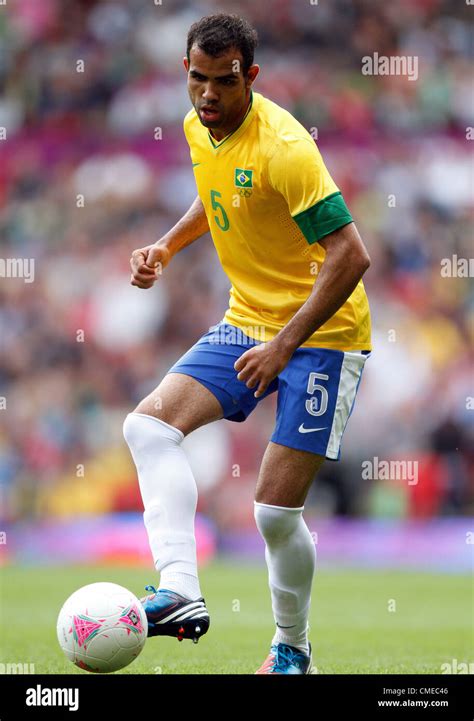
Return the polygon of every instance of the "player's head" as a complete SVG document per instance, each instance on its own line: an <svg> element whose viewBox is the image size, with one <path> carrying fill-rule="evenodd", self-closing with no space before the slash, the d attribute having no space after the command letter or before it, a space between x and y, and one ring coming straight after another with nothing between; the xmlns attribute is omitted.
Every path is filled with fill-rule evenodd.
<svg viewBox="0 0 474 721"><path fill-rule="evenodd" d="M205 17L192 25L189 31L187 41L187 54L183 61L188 74L188 89L191 101L202 124L209 128L222 129L233 127L242 117L248 104L251 86L259 71L259 66L254 64L254 53L258 40L256 31L246 20L236 15L217 14Z"/></svg>

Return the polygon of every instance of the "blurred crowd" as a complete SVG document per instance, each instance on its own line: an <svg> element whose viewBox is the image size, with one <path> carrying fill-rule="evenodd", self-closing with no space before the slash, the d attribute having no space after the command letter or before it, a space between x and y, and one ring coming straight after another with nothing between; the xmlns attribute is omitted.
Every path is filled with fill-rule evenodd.
<svg viewBox="0 0 474 721"><path fill-rule="evenodd" d="M129 259L132 249L154 242L175 223L193 200L196 190L181 122L190 105L182 62L187 31L194 20L217 11L238 12L254 23L261 39L256 58L262 68L254 89L290 110L315 136L333 178L341 188L371 255L372 265L364 280L372 309L374 352L366 365L358 399L344 439L341 463L327 462L307 502L319 514L425 517L470 513L474 505L472 343L473 296L468 277L446 277L440 272L442 260L472 256L473 171L468 130L473 118L471 8L464 3L435 0L400 0L394 4L363 0L237 2L124 0L14 0L0 7L0 127L7 129L0 146L0 258L34 258L34 282L0 277L0 485L2 512L6 519L141 508L138 487L121 431L123 417L157 384L171 364L212 325L221 319L227 305L229 283L219 267L210 237L205 236L174 258L156 287L145 292L129 286ZM252 495L259 463L273 426L276 398L268 398L244 424L220 422L187 439L201 490L201 509L226 528L252 524ZM402 76L363 76L361 58L374 54L419 56L419 79L413 82ZM417 459L420 470L417 486L402 479L363 478L361 463L371 459Z"/></svg>

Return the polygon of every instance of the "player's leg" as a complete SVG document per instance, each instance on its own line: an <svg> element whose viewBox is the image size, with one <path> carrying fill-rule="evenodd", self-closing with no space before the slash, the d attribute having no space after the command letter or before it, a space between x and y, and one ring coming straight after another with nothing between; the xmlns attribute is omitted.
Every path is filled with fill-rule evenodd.
<svg viewBox="0 0 474 721"><path fill-rule="evenodd" d="M309 489L317 473L324 462L325 457L311 452L298 450L275 443L270 441L263 457L255 491L255 501L258 503L293 508L297 508L303 506Z"/></svg>
<svg viewBox="0 0 474 721"><path fill-rule="evenodd" d="M206 632L209 624L209 616L202 597L198 578L194 524L197 501L197 489L194 477L181 443L185 435L202 425L222 417L222 407L215 395L197 380L184 374L169 373L149 396L139 403L135 411L127 416L124 423L124 435L137 468L139 483L144 506L144 519L156 569L160 572L160 583L158 591L152 586L146 588L153 593L143 602L149 622L149 635L162 634L196 638Z"/></svg>
<svg viewBox="0 0 474 721"><path fill-rule="evenodd" d="M191 469L181 445L184 436L200 426L223 417L235 421L243 421L258 403L249 389L237 379L234 363L252 340L233 327L220 323L199 339L197 343L174 364L160 385L127 416L124 425L124 433L136 465L145 509L144 518L156 567L160 574L160 588L145 600L144 605L149 621L149 635L163 634L196 638L203 633L204 623L199 624L201 632L196 635L194 625L188 634L188 623L181 625L177 622L189 612L192 620L197 612L202 614L200 590L197 572L194 521L197 499L197 490ZM268 393L277 387L273 383Z"/></svg>
<svg viewBox="0 0 474 721"><path fill-rule="evenodd" d="M173 372L166 375L158 386L136 406L134 412L151 416L177 428L184 436L201 426L219 419L223 418L223 409L217 397L196 379L188 375Z"/></svg>
<svg viewBox="0 0 474 721"><path fill-rule="evenodd" d="M316 553L314 541L302 515L306 495L319 469L325 460L323 456L290 448L270 442L264 456L258 479L255 497L255 517L258 528L266 544L265 555L268 568L272 605L276 626L270 655L258 673L287 673L289 667L298 666L303 674L311 671L311 657L308 639L308 621L312 584L316 562Z"/></svg>
<svg viewBox="0 0 474 721"><path fill-rule="evenodd" d="M363 354L325 349L301 348L295 353L287 367L281 374L276 427L264 457L256 489L255 506L256 523L265 543L273 612L277 626L270 654L258 673L309 673L311 668L311 650L307 636L312 584L316 560L316 548L302 515L307 492L325 458L338 461L342 436L354 403L366 358Z"/></svg>

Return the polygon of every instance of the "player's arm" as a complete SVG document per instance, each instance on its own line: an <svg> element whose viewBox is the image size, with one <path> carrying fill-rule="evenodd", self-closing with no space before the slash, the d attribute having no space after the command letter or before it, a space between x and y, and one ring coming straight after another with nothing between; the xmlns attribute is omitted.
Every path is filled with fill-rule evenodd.
<svg viewBox="0 0 474 721"><path fill-rule="evenodd" d="M198 195L190 208L174 227L154 244L134 250L130 259L131 269L131 284L143 289L150 288L159 277L163 269L170 261L175 254L196 240L209 230L207 217L201 200Z"/></svg>
<svg viewBox="0 0 474 721"><path fill-rule="evenodd" d="M239 373L237 377L250 388L258 386L254 397L260 397L265 391L271 381L284 369L294 352L299 347L321 326L331 318L350 296L370 264L370 258L363 242L353 222L325 236L320 242L326 250L326 255L309 297L293 317L279 332L272 341L256 346L245 353L239 358L234 367Z"/></svg>
<svg viewBox="0 0 474 721"><path fill-rule="evenodd" d="M281 349L282 354L291 356L313 333L331 318L347 300L370 265L370 257L354 223L352 222L319 240L327 252L308 299L287 324L275 337L277 347Z"/></svg>

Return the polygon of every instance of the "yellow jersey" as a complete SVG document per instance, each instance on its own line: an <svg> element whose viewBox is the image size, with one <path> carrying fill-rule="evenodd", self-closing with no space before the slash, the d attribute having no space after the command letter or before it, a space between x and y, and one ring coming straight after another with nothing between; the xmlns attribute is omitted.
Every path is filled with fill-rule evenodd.
<svg viewBox="0 0 474 721"><path fill-rule="evenodd" d="M193 108L184 118L184 131L189 146L198 193L205 209L213 241L222 266L231 283L229 307L223 321L239 328L252 339L270 341L290 320L309 297L326 252L318 241L353 220L341 194L328 172L313 138L291 114L260 94L252 91L249 109L240 126L219 142L214 139ZM371 350L371 326L369 305L362 279L352 294L336 313L303 343L303 347L322 347L343 350Z"/></svg>

